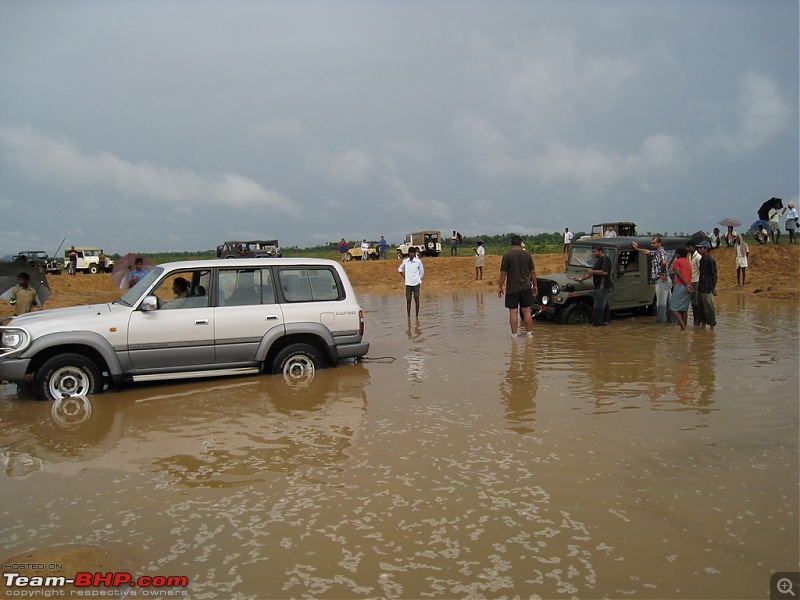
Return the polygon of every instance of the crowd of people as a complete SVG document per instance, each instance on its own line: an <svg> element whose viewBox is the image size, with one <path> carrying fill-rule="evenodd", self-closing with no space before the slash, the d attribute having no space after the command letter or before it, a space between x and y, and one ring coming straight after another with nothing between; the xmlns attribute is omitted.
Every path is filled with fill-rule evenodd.
<svg viewBox="0 0 800 600"><path fill-rule="evenodd" d="M374 250L375 256L378 260L387 260L388 243L382 235L379 241L374 243L374 249L373 244L364 239L357 245L356 241L351 244L347 242L345 238L342 238L338 245L338 250L342 261L350 260L353 254L352 250L358 247L360 254L360 260L365 261L370 259L370 250Z"/></svg>
<svg viewBox="0 0 800 600"><path fill-rule="evenodd" d="M713 329L717 326L715 299L717 295L718 275L717 263L711 254L712 249L720 246L722 239L735 250L737 288L746 285L749 256L749 246L742 235L730 227L726 235L720 237L718 229L705 239L697 239L677 248L672 261L663 247L661 237L654 236L648 249L635 242L630 243L632 249L650 257L650 279L655 283L656 323L676 323L682 331L689 327L689 308L692 307L692 322L695 327ZM533 335L532 309L538 294L534 257L525 250L521 237L515 234L510 241L511 249L502 256L497 292L509 311L509 323L512 338L517 338L520 324L524 325L527 338ZM595 327L611 325L609 300L613 288L612 263L600 244L591 247L596 263L582 277L572 277L579 282L592 278L595 289L592 320ZM411 300L415 302L415 314L419 316L420 289L424 273L424 265L417 255L416 248L411 248L408 256L397 270L404 279L407 304L407 316L411 317ZM483 243L479 241L475 248L475 280L482 280L485 255ZM572 234L567 227L564 232L564 253L568 252L572 239ZM612 226L604 232L603 238L618 237ZM794 205L790 203L787 212L795 225L797 217L791 216ZM794 243L794 226L791 230L790 243Z"/></svg>

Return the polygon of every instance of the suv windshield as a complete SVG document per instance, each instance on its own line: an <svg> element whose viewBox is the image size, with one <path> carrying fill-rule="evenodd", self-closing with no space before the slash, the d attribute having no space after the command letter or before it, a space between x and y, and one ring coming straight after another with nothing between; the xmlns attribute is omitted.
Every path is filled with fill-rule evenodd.
<svg viewBox="0 0 800 600"><path fill-rule="evenodd" d="M163 268L159 267L155 267L147 273L145 277L138 281L127 293L123 295L120 301L128 306L133 306L140 296L143 290L152 284L163 272Z"/></svg>

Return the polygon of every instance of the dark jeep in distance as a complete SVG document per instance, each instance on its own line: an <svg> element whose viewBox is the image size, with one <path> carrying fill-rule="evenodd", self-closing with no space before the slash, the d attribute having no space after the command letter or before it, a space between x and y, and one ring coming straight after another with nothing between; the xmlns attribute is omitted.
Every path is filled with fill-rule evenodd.
<svg viewBox="0 0 800 600"><path fill-rule="evenodd" d="M630 244L635 241L640 247L650 249L652 237L619 237L610 238L581 239L573 242L568 253L565 273L537 277L538 295L534 300L533 310L537 315L553 319L562 324L580 324L591 323L594 298L594 287L591 278L577 283L571 278L584 276L587 270L594 267L595 259L591 252L592 246L599 245L612 262L613 291L609 299L611 313L651 313L655 306L655 286L650 277L651 269L651 257L634 250ZM671 264L676 248L685 245L689 238L662 237L662 243Z"/></svg>
<svg viewBox="0 0 800 600"><path fill-rule="evenodd" d="M57 275L62 273L62 264L55 258L51 257L44 251L23 251L12 258L13 262L23 265L29 265L41 271Z"/></svg>
<svg viewBox="0 0 800 600"><path fill-rule="evenodd" d="M229 241L227 241L216 247L216 254L218 258L278 258L282 257L282 251L276 238L272 240Z"/></svg>

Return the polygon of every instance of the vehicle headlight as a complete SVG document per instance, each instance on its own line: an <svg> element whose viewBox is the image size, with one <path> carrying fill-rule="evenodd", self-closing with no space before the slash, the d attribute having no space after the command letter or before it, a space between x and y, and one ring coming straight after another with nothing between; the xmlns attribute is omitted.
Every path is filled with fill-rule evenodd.
<svg viewBox="0 0 800 600"><path fill-rule="evenodd" d="M544 294L541 298L541 304L546 306L549 302L549 297L545 295Z"/></svg>
<svg viewBox="0 0 800 600"><path fill-rule="evenodd" d="M560 290L559 285L556 283L554 283L551 288L551 292L553 296L559 295L558 294Z"/></svg>
<svg viewBox="0 0 800 600"><path fill-rule="evenodd" d="M27 332L21 329L5 329L0 336L0 345L4 348L13 351L21 349L27 345L29 338Z"/></svg>

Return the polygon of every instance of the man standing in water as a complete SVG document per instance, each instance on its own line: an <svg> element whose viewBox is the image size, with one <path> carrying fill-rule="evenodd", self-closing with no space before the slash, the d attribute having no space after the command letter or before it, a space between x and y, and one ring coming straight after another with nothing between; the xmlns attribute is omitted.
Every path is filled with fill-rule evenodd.
<svg viewBox="0 0 800 600"><path fill-rule="evenodd" d="M412 295L415 302L415 316L419 317L419 301L421 282L424 276L424 268L421 260L416 257L416 247L413 246L408 249L408 257L403 260L398 270L405 282L405 293L407 304L407 316L410 318Z"/></svg>
<svg viewBox="0 0 800 600"><path fill-rule="evenodd" d="M658 235L652 238L651 244L653 249L640 248L636 242L631 243L632 248L645 255L651 256L651 280L655 283L656 301L657 308L656 323L667 323L667 304L672 285L667 275L668 259L667 255L662 245L662 239Z"/></svg>
<svg viewBox="0 0 800 600"><path fill-rule="evenodd" d="M513 339L517 338L517 333L519 321L519 312L521 308L527 338L533 336L533 325L531 313L533 299L538 293L534 261L531 255L522 248L521 236L515 235L511 238L511 249L502 257L498 287L498 297L503 297L505 283L505 307L509 309L509 322Z"/></svg>
<svg viewBox="0 0 800 600"><path fill-rule="evenodd" d="M598 245L592 245L592 254L596 260L594 267L588 270L585 276L581 277L572 277L576 281L582 281L591 277L595 288L595 292L593 308L593 326L607 326L611 324L610 307L608 303L613 284L610 276L612 267L609 257L605 255L602 247Z"/></svg>
<svg viewBox="0 0 800 600"><path fill-rule="evenodd" d="M714 298L717 294L716 288L718 277L716 263L710 254L710 243L706 241L702 241L698 243L698 249L701 255L700 266L700 273L698 286L700 298L700 313L701 321L700 325L703 329L707 323L712 331L716 328L716 319Z"/></svg>

